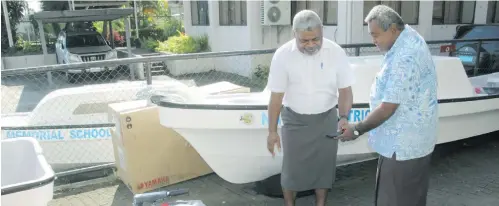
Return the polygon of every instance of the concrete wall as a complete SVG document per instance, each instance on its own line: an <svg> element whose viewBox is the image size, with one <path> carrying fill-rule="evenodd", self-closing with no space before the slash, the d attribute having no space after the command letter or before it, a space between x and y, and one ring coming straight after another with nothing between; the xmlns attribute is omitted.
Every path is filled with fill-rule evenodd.
<svg viewBox="0 0 499 206"><path fill-rule="evenodd" d="M7 69L21 68L34 67L48 65L53 65L57 64L55 54L48 54L46 59L43 54L39 54L41 55L32 55L20 56L2 57L2 70Z"/></svg>

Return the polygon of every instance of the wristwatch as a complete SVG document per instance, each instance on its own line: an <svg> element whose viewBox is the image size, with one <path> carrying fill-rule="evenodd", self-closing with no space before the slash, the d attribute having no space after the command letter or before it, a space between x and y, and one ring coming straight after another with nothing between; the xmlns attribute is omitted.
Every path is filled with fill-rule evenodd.
<svg viewBox="0 0 499 206"><path fill-rule="evenodd" d="M353 134L357 136L360 136L360 133L357 128L357 125L354 125L353 130Z"/></svg>
<svg viewBox="0 0 499 206"><path fill-rule="evenodd" d="M343 118L347 120L348 120L348 116L344 115L341 115L338 120L338 121L342 119Z"/></svg>

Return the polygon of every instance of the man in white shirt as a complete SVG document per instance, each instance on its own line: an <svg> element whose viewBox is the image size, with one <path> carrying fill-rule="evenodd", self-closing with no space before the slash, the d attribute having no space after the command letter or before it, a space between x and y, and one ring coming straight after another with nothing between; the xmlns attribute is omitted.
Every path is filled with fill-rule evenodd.
<svg viewBox="0 0 499 206"><path fill-rule="evenodd" d="M347 118L351 108L353 99L351 87L355 83L354 74L348 62L348 57L343 49L336 43L323 37L323 27L321 19L314 11L304 10L295 15L293 22L293 33L295 38L278 48L273 57L269 73L268 88L271 92L270 102L268 106L269 126L269 132L267 146L270 153L274 155L274 147L280 148L280 137L277 131L278 116L281 116L283 124L281 131L283 148L283 165L281 175L281 185L283 189L284 199L287 206L294 206L296 192L314 189L316 194L316 205L321 206L325 205L328 188L332 188L335 176L338 141L328 136L337 133L338 128L348 125ZM336 109L338 104L339 116Z"/></svg>

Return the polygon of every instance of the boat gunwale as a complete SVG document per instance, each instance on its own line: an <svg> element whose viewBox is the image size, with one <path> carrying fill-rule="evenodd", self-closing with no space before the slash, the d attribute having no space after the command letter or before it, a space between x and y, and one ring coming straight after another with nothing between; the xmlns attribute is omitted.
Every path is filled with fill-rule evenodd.
<svg viewBox="0 0 499 206"><path fill-rule="evenodd" d="M268 106L266 105L237 105L215 104L197 104L175 103L163 100L160 100L157 105L161 107L173 108L180 109L186 109L209 110L267 110ZM499 94L495 94L493 95L478 96L468 97L455 98L443 99L439 99L438 102L439 104L452 103L464 102L485 100L499 98ZM369 108L369 103L354 103L351 108ZM336 104L336 108L338 107Z"/></svg>
<svg viewBox="0 0 499 206"><path fill-rule="evenodd" d="M47 178L32 182L25 184L20 185L8 186L1 188L1 196L7 195L11 194L25 191L42 187L47 185L55 181L56 177L54 173Z"/></svg>
<svg viewBox="0 0 499 206"><path fill-rule="evenodd" d="M179 109L202 110L267 110L267 105L230 105L208 104L181 104L160 100L157 105L160 107ZM86 128L95 128L114 127L116 123L102 123L98 124L89 124L67 125L56 125L34 126L24 126L4 127L0 127L2 131L3 130L28 130L51 129L63 129ZM438 100L439 104L464 102L486 100L499 98L499 94L492 95L458 98L442 99ZM354 103L351 108L358 108L356 109L365 108L369 108L369 103Z"/></svg>
<svg viewBox="0 0 499 206"><path fill-rule="evenodd" d="M7 185L2 185L1 190L1 196L4 196L20 192L22 192L46 186L54 182L56 178L56 174L52 170L51 166L47 164L46 158L43 156L42 151L43 150L39 143L35 140L31 138L26 138L26 140L32 143L36 157L40 166L42 171L45 172L42 177L38 178L34 180L30 180L20 184L19 183L15 183ZM11 140L6 140L9 141Z"/></svg>

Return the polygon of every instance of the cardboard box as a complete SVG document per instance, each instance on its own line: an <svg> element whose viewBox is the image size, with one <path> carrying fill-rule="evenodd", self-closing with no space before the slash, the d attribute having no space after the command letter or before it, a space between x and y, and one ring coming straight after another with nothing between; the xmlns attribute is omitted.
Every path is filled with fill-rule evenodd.
<svg viewBox="0 0 499 206"><path fill-rule="evenodd" d="M112 122L116 122L116 127L111 130L118 176L130 189L135 194L142 193L162 187L208 174L213 172L212 170L190 144L181 136L173 130L162 126L159 122L158 106L147 106L146 100L109 104L109 116Z"/></svg>

